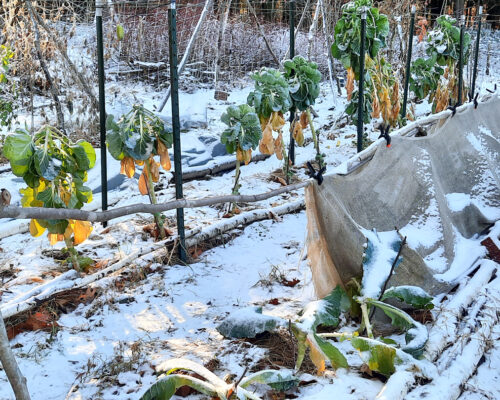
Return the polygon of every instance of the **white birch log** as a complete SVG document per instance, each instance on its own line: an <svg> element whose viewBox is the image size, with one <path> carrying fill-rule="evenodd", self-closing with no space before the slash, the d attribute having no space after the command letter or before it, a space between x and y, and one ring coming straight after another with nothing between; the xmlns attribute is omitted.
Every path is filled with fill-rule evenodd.
<svg viewBox="0 0 500 400"><path fill-rule="evenodd" d="M25 208L11 205L0 208L0 218L33 219L69 219L82 220L92 222L102 222L131 214L144 213L157 213L179 208L194 208L224 203L252 202L256 202L268 199L279 195L285 193L303 188L312 182L308 180L295 184L281 187L277 189L264 193L249 195L231 195L212 197L197 199L179 199L165 203L153 204L136 204L112 209L104 211L92 211L72 209L33 207Z"/></svg>
<svg viewBox="0 0 500 400"><path fill-rule="evenodd" d="M162 241L154 243L148 243L136 249L130 254L119 261L96 273L80 278L75 270L68 271L48 282L38 286L4 304L0 308L4 318L8 318L18 314L32 309L57 294L68 290L85 287L104 278L112 273L124 268L131 268L138 258L150 259L154 257L164 257L178 241L178 237L175 235ZM261 220L278 217L282 215L299 211L305 207L304 199L274 207L246 212L218 222L205 228L199 227L186 231L186 244L188 248L195 246L204 241L212 239L240 226L244 226Z"/></svg>

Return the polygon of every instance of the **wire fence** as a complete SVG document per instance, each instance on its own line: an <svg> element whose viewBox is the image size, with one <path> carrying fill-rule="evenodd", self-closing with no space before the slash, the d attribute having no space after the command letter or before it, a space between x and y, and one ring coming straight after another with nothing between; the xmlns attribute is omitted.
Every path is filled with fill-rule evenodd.
<svg viewBox="0 0 500 400"><path fill-rule="evenodd" d="M180 92L190 92L202 88L215 88L222 92L249 84L251 73L263 67L279 67L281 62L290 56L290 27L291 21L295 31L295 52L316 62L325 80L332 76L332 83L340 89L345 71L330 55L334 27L340 15L343 1L309 0L278 0L266 1L244 0L179 0L177 7L177 33L179 61L189 52L180 80ZM1 42L15 50L10 73L15 87L19 114L32 113L27 124L35 126L48 122L53 123L55 118L55 94L59 100L70 133L97 138L97 68L95 14L95 0L8 0L0 14ZM168 11L170 0L105 0L103 17L105 70L108 84L106 95L109 101L120 97L119 85L129 88L132 83L142 85L144 90L157 92L160 96L167 91L170 85ZM404 76L411 1L397 1L385 0L380 4L381 10L389 16L391 29L384 55L395 67L400 79ZM479 84L489 70L494 69L500 56L497 44L498 32L491 27L498 23L499 17L489 16L488 22L484 22L482 38L487 51L480 54L481 59L478 77ZM478 18L476 8L467 7L467 30L474 40ZM440 14L421 8L416 15L429 19L429 25ZM470 82L472 71L472 56L464 69L466 82ZM413 59L421 55L422 45L414 47ZM291 3L295 13L291 17Z"/></svg>

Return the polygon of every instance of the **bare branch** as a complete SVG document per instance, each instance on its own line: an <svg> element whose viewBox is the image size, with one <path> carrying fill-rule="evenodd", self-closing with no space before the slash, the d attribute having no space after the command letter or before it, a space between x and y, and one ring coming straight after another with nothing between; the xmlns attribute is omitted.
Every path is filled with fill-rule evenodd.
<svg viewBox="0 0 500 400"><path fill-rule="evenodd" d="M179 208L194 208L223 203L248 203L262 201L279 195L285 193L303 188L310 184L310 180L282 187L268 192L251 195L231 195L211 197L191 200L187 199L181 199L159 204L136 204L117 208L100 212L72 209L33 207L25 208L14 206L6 206L0 209L0 218L31 219L71 219L94 222L102 222L107 221L127 215L139 213L148 213L152 214Z"/></svg>

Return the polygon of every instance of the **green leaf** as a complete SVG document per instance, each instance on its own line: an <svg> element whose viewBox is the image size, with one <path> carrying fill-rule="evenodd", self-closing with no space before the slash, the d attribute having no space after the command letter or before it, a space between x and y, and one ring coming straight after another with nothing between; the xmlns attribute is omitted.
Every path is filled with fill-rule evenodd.
<svg viewBox="0 0 500 400"><path fill-rule="evenodd" d="M117 40L122 41L124 37L124 29L122 25L120 24L119 23L116 27Z"/></svg>
<svg viewBox="0 0 500 400"><path fill-rule="evenodd" d="M385 314L391 318L391 324L408 332L405 337L406 342L406 346L401 349L415 357L421 356L428 339L428 332L426 327L414 320L405 312L396 307L383 302L371 299L363 299L366 303L380 308Z"/></svg>
<svg viewBox="0 0 500 400"><path fill-rule="evenodd" d="M82 146L77 145L71 147L75 159L79 170L87 171L90 167L90 161L87 155L87 153L84 147Z"/></svg>
<svg viewBox="0 0 500 400"><path fill-rule="evenodd" d="M61 162L52 157L49 153L49 148L37 148L34 155L35 165L36 170L37 174L47 180L51 181L57 177L59 173L61 166Z"/></svg>
<svg viewBox="0 0 500 400"><path fill-rule="evenodd" d="M348 364L346 359L344 355L330 342L321 338L314 333L314 337L319 347L329 360L332 366L332 367L336 369L340 367L344 368L348 368Z"/></svg>
<svg viewBox="0 0 500 400"><path fill-rule="evenodd" d="M237 106L230 106L221 117L221 120L229 127L221 133L221 142L226 145L228 152L231 153L235 151L238 146L243 150L255 149L258 145L262 134L259 118L255 112L254 108L246 104L244 104Z"/></svg>
<svg viewBox="0 0 500 400"><path fill-rule="evenodd" d="M214 397L218 397L219 394L211 384L187 375L169 375L160 379L154 384L141 396L140 400L169 400L174 394L177 389L183 386L188 386L205 395Z"/></svg>
<svg viewBox="0 0 500 400"><path fill-rule="evenodd" d="M299 313L300 317L298 324L302 330L306 332L313 331L320 325L334 327L338 325L340 314L349 310L351 303L349 297L339 284L328 296L320 300L311 302Z"/></svg>
<svg viewBox="0 0 500 400"><path fill-rule="evenodd" d="M10 161L13 172L16 176L23 176L28 170L29 161L33 154L33 145L31 136L25 130L18 130L13 134L11 134L6 137L3 149L4 156Z"/></svg>
<svg viewBox="0 0 500 400"><path fill-rule="evenodd" d="M414 326L415 321L404 311L396 307L386 303L379 301L371 299L365 299L366 303L377 307L381 309L385 314L391 318L391 324L406 331L407 330Z"/></svg>
<svg viewBox="0 0 500 400"><path fill-rule="evenodd" d="M433 297L426 292L422 288L414 286L399 286L397 287L392 287L386 290L383 295L381 299L383 301L390 298L396 298L416 308L421 309L431 309L435 306L432 303Z"/></svg>
<svg viewBox="0 0 500 400"><path fill-rule="evenodd" d="M363 337L352 337L350 340L353 347L358 350L363 361L366 362L371 370L379 372L388 377L395 372L395 366L396 350L394 347Z"/></svg>
<svg viewBox="0 0 500 400"><path fill-rule="evenodd" d="M285 371L285 372L277 370L262 370L242 379L239 386L243 388L247 388L251 384L257 383L264 384L269 386L273 389L281 392L289 390L298 386L300 380L296 377L290 372Z"/></svg>
<svg viewBox="0 0 500 400"><path fill-rule="evenodd" d="M89 161L89 165L88 169L92 169L95 165L96 157L95 150L90 143L86 141L81 140L77 142L77 145L81 146L85 151L87 157Z"/></svg>

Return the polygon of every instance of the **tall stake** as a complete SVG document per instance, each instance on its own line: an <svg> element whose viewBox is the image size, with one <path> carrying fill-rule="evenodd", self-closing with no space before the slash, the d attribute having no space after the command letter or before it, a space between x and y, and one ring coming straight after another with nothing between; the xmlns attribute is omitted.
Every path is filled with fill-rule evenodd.
<svg viewBox="0 0 500 400"><path fill-rule="evenodd" d="M415 4L411 8L411 14L409 34L408 45L408 51L406 63L405 82L404 90L403 103L401 111L401 117L404 122L406 116L407 100L408 96L408 92L410 73L411 60L412 54L412 49L414 30L415 15L416 9Z"/></svg>
<svg viewBox="0 0 500 400"><path fill-rule="evenodd" d="M482 14L483 7L481 5L479 8L479 14L478 29L476 38L475 53L472 84L471 92L471 96L474 97L475 93L475 89L477 74L477 70L479 54L480 34L481 34Z"/></svg>
<svg viewBox="0 0 500 400"><path fill-rule="evenodd" d="M462 103L462 98L463 76L463 59L464 55L463 48L464 39L465 21L465 17L466 16L462 15L460 21L460 37L459 60L459 69L458 94L458 98L457 105L461 105Z"/></svg>
<svg viewBox="0 0 500 400"><path fill-rule="evenodd" d="M290 59L293 59L295 55L295 0L290 0L289 20L290 30ZM293 166L295 163L295 141L293 137L293 127L292 125L295 118L295 108L293 105L290 110L290 119L289 119L291 126L290 132L289 153L289 161ZM288 165L287 170L288 172Z"/></svg>
<svg viewBox="0 0 500 400"><path fill-rule="evenodd" d="M358 103L357 128L357 152L361 152L363 149L363 112L364 106L363 102L364 98L364 80L365 48L366 24L367 11L365 7L363 7L361 17L361 33L360 56L360 67L359 80Z"/></svg>
<svg viewBox="0 0 500 400"><path fill-rule="evenodd" d="M97 44L98 70L99 106L99 115L100 137L101 172L101 188L102 210L107 210L108 206L107 170L106 133L105 89L104 55L103 46L103 38L102 15L103 9L105 4L103 0L96 0L96 28ZM107 222L103 222L103 226L107 227Z"/></svg>
<svg viewBox="0 0 500 400"><path fill-rule="evenodd" d="M171 5L168 12L169 20L169 51L171 78L171 98L172 120L174 155L174 171L176 195L176 199L183 199L182 175L181 148L179 109L178 86L177 53L176 22L176 0L171 0ZM184 220L184 208L177 208L177 229L180 242L179 249L179 257L182 261L186 261L185 233Z"/></svg>

